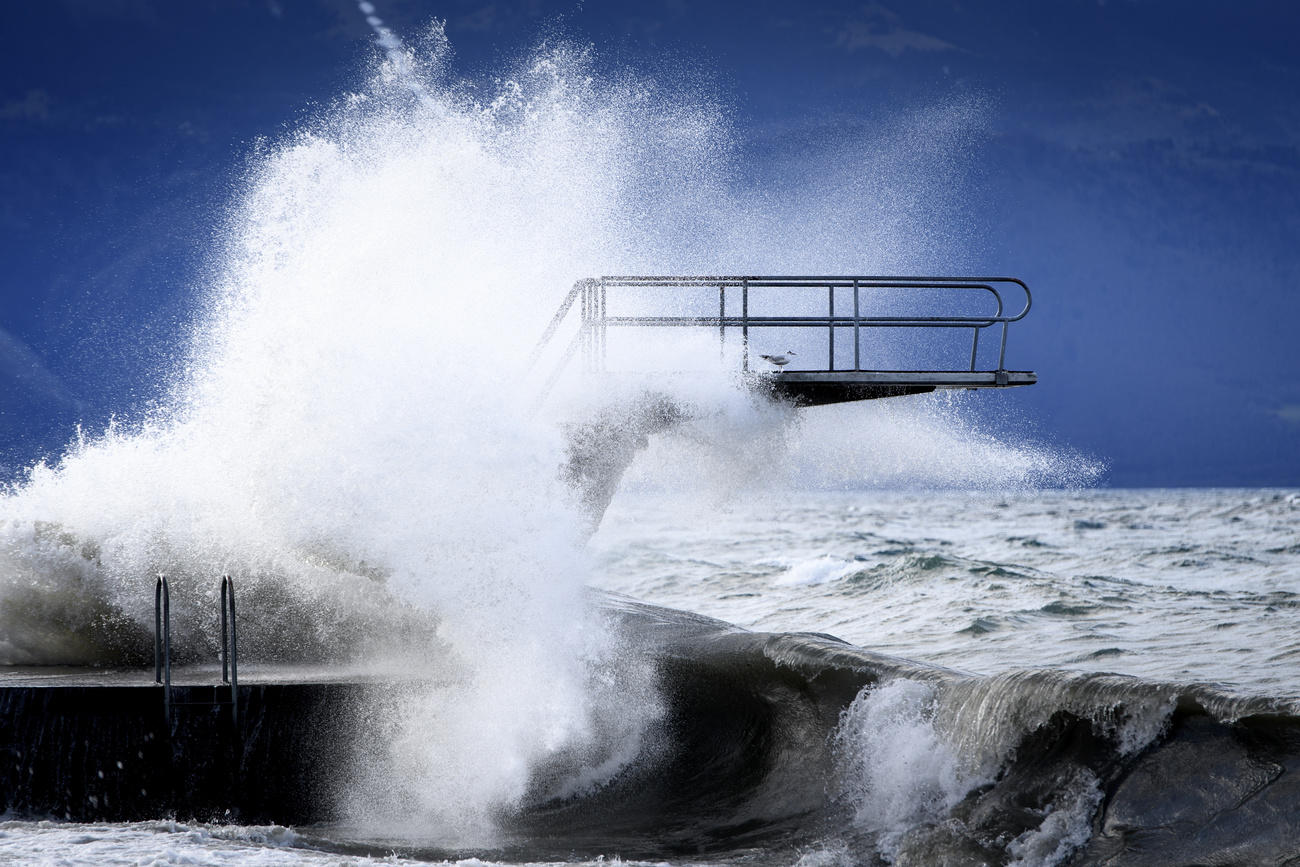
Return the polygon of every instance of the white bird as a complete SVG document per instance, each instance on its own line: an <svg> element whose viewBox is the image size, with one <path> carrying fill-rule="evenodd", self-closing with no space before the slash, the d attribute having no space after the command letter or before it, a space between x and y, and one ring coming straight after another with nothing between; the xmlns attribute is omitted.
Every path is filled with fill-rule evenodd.
<svg viewBox="0 0 1300 867"><path fill-rule="evenodd" d="M781 368L789 364L792 356L798 355L794 350L788 350L783 354L760 354L760 358L779 368Z"/></svg>

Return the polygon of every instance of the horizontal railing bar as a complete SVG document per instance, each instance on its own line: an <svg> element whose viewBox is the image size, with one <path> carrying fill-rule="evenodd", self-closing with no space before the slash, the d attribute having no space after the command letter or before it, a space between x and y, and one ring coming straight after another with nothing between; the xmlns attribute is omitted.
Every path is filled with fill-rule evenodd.
<svg viewBox="0 0 1300 867"><path fill-rule="evenodd" d="M787 368L754 370L746 372L744 376L762 378L777 377L793 381L882 381L894 375L913 375L932 374L956 378L975 376L980 377L991 376L999 372L1021 375L1035 374L1034 372L1008 369L1000 371L992 368L973 370L962 367L948 367L930 370L908 369L865 368L860 370L791 369ZM592 376L635 376L656 377L669 373L686 375L698 373L698 369L687 368L649 369L609 369L593 372Z"/></svg>
<svg viewBox="0 0 1300 867"><path fill-rule="evenodd" d="M863 327L947 327L982 328L1015 320L1004 317L957 318L951 317L918 318L906 317L849 318L805 317L656 317L618 316L601 319L602 324L612 326L718 326L737 327L743 325L763 327L794 327L817 326L852 327L855 323Z"/></svg>
<svg viewBox="0 0 1300 867"><path fill-rule="evenodd" d="M839 288L851 288L854 280L839 278L818 280L784 279L764 279L758 278L744 281L727 279L712 281L691 279L677 280L671 279L648 281L608 279L598 281L609 287L639 287L643 286L715 288L721 286L730 288L746 284L753 288L825 288L830 285ZM962 280L948 281L919 281L901 280L881 281L859 278L858 283L861 288L936 289L969 289L990 290L994 288L994 281L983 283Z"/></svg>
<svg viewBox="0 0 1300 867"><path fill-rule="evenodd" d="M996 296L1000 309L1003 297L991 283L1017 285L1025 293L1025 304L1022 310L1007 321L1018 321L1026 316L1032 304L1032 296L1026 284L1020 279L1011 277L839 276L725 276L689 275L685 276L607 276L599 278L600 282L608 287L641 288L717 288L723 286L744 286L748 288L852 288L856 282L860 289L895 289L978 290L987 291Z"/></svg>
<svg viewBox="0 0 1300 867"><path fill-rule="evenodd" d="M745 282L754 285L772 284L813 285L843 284L850 285L856 280L865 285L869 283L928 284L942 285L961 284L1012 283L1023 286L1019 279L1010 277L961 276L847 275L790 275L746 276L724 275L717 276L687 275L638 276L622 275L610 275L596 278L607 284L619 283L626 284L701 285L738 284Z"/></svg>
<svg viewBox="0 0 1300 867"><path fill-rule="evenodd" d="M818 282L760 281L710 283L703 281L660 281L648 282L616 281L600 281L608 288L700 288L707 289L747 287L753 289L823 289L830 288L841 289L852 288L854 281L827 280ZM860 289L881 289L959 291L985 291L1001 297L994 285L959 282L949 283L922 283L857 281Z"/></svg>

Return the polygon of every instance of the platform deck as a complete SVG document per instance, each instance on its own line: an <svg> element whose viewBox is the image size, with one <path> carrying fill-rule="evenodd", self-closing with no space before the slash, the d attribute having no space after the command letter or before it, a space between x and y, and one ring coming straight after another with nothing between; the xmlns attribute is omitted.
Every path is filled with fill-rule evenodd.
<svg viewBox="0 0 1300 867"><path fill-rule="evenodd" d="M873 370L869 371L786 371L755 374L753 378L756 387L769 390L773 395L803 406L811 406L924 393L942 389L970 389L1003 388L1031 385L1037 382L1036 373L1027 371Z"/></svg>

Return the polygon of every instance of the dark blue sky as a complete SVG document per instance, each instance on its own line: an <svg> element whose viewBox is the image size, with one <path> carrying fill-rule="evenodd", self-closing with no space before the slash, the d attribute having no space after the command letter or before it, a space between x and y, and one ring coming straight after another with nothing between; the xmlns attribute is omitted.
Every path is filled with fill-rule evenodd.
<svg viewBox="0 0 1300 867"><path fill-rule="evenodd" d="M1039 386L989 397L990 423L1012 430L1023 422L1042 436L1109 460L1112 485L1300 485L1300 251L1300 53L1293 46L1300 8L1285 2L1200 3L1177 0L856 3L672 2L428 2L381 0L380 14L400 32L416 33L433 17L445 18L461 75L490 74L549 31L596 44L602 63L650 71L687 68L707 75L741 135L753 175L828 136L851 136L902 113L974 97L986 107L978 139L965 155L961 216L971 224L966 246L926 270L1011 272L1035 288L1035 309L1011 343L1011 364L1038 370ZM94 431L113 413L128 416L153 398L180 340L210 238L257 136L275 137L359 79L373 51L372 34L350 0L53 0L5 10L0 37L0 459L10 473L36 456L56 454L81 419Z"/></svg>

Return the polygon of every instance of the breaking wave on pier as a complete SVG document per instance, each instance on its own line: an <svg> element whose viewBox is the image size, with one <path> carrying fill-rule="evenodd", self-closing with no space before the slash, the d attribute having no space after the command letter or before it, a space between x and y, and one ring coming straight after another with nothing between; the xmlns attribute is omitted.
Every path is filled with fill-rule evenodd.
<svg viewBox="0 0 1300 867"><path fill-rule="evenodd" d="M927 732L957 688L946 674L922 672L893 687L860 661L805 670L807 658L865 659L829 640L750 636L715 624L683 643L656 644L653 615L587 597L593 567L582 545L587 518L559 473L567 443L555 413L527 414L538 385L525 374L530 347L574 278L609 272L881 272L936 261L960 233L923 217L958 159L980 106L955 102L905 119L883 139L840 149L833 160L846 183L756 192L745 185L725 109L687 84L605 71L587 47L545 44L485 90L455 78L445 37L436 25L404 55L377 60L372 79L281 140L259 144L210 258L207 291L167 399L155 410L81 437L57 463L37 465L0 500L0 664L138 666L151 658L154 575L169 576L178 662L215 660L218 577L236 577L245 660L361 665L422 674L433 687L408 689L387 708L386 742L336 805L359 837L396 841L412 829L439 853L486 845L541 852L548 823L595 847L661 854L770 844L784 853L818 839L825 815L823 781L807 768L856 779L831 801L864 821L886 854L907 849L903 827L933 821L997 775L1026 729L968 768ZM985 435L958 403L920 397L898 407L844 407L802 424L741 392L718 371L670 388L670 397L708 412L656 445L632 470L632 484L735 496L737 478L770 492L810 480L817 488L902 484L987 487L1084 483L1098 467L1073 455ZM852 732L883 723L931 761L919 790L894 796L870 782L891 775ZM1069 803L1092 804L1087 761ZM996 826L1029 852L1031 826ZM568 407L600 405L609 395L570 394ZM1047 798L1032 808L1073 816L1075 807ZM1088 708L1061 725L1092 726ZM791 173L820 171L810 159Z"/></svg>

